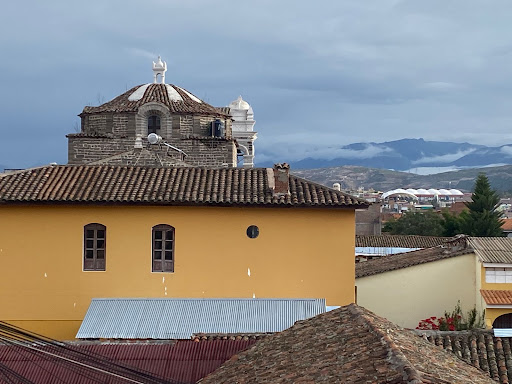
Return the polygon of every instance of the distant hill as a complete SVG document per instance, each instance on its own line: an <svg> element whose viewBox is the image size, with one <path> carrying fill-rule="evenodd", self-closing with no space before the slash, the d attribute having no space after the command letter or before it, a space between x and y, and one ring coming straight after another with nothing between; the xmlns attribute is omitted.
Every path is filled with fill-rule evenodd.
<svg viewBox="0 0 512 384"><path fill-rule="evenodd" d="M495 147L465 143L444 142L436 141L427 141L421 139L405 139L380 143L371 142L367 143L356 143L339 147L330 147L322 153L321 149L314 155L292 162L294 169L305 169L331 167L348 165L390 169L404 171L420 168L444 167L457 168L490 166L497 165L512 164L512 144ZM258 164L258 166L271 166L271 164ZM329 153L329 158L324 154Z"/></svg>
<svg viewBox="0 0 512 384"><path fill-rule="evenodd" d="M398 188L455 188L468 193L472 190L476 176L482 172L486 174L493 188L502 194L512 194L512 165L505 166L470 169L427 175L419 175L411 173L402 172L356 166L348 166L297 170L292 167L291 173L330 187L335 183L340 183L343 189L356 189L361 187L383 191L387 191Z"/></svg>

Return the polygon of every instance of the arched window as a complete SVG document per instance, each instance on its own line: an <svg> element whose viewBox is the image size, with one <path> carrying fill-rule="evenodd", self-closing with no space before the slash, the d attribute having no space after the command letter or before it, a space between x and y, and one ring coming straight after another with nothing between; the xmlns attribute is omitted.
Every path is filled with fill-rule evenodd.
<svg viewBox="0 0 512 384"><path fill-rule="evenodd" d="M104 225L96 223L92 223L84 226L84 241L83 264L83 269L86 271L105 271L106 261L106 228Z"/></svg>
<svg viewBox="0 0 512 384"><path fill-rule="evenodd" d="M161 224L153 227L152 232L152 272L174 272L174 259L175 229L169 225Z"/></svg>
<svg viewBox="0 0 512 384"><path fill-rule="evenodd" d="M493 324L493 328L512 328L512 314L508 313L500 316L494 320Z"/></svg>
<svg viewBox="0 0 512 384"><path fill-rule="evenodd" d="M148 118L148 134L154 133L156 134L160 134L161 121L159 116L157 115L150 115Z"/></svg>

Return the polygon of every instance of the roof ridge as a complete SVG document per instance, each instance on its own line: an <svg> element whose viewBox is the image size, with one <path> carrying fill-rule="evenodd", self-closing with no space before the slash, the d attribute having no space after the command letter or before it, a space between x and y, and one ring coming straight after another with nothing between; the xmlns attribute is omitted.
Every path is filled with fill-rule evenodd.
<svg viewBox="0 0 512 384"><path fill-rule="evenodd" d="M338 190L332 188L322 184L301 177L294 174L290 172L289 176L310 184L312 184L320 188L336 194L337 195L341 195L345 197L348 197L361 203L368 206L372 205L372 203L371 203L366 200Z"/></svg>
<svg viewBox="0 0 512 384"><path fill-rule="evenodd" d="M421 372L416 369L393 339L389 335L391 328L387 328L386 331L373 323L374 317L360 307L354 304L351 304L347 307L351 314L357 316L356 321L362 325L372 330L379 337L379 341L385 348L388 352L386 358L389 363L393 365L395 369L401 370L405 376L408 384L418 384L423 383Z"/></svg>
<svg viewBox="0 0 512 384"><path fill-rule="evenodd" d="M384 256L380 257L377 259L356 263L355 273L357 278L370 276L386 272L397 270L450 258L472 253L476 252L470 247L457 250L451 250L442 245L438 245L438 246ZM392 265L392 262L399 262L404 261L403 265ZM439 252L435 254L431 252L438 250ZM370 267L375 267L375 270L372 271ZM416 256L419 256L417 258L413 259L411 258Z"/></svg>

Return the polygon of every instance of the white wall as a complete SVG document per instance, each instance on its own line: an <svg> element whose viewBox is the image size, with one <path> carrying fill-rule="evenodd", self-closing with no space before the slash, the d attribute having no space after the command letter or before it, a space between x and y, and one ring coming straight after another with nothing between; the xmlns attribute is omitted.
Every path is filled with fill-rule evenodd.
<svg viewBox="0 0 512 384"><path fill-rule="evenodd" d="M410 328L415 328L420 320L433 316L443 316L445 311L452 311L459 300L464 313L476 304L477 274L474 254L468 254L423 264L356 279L357 291L357 304L403 327Z"/></svg>

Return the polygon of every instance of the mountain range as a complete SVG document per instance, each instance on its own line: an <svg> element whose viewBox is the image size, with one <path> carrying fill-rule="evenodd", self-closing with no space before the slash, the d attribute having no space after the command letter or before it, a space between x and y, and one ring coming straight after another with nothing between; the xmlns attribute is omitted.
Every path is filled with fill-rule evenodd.
<svg viewBox="0 0 512 384"><path fill-rule="evenodd" d="M496 147L475 144L434 141L428 141L421 139L407 139L378 143L373 142L363 143L356 143L336 148L329 148L329 158L318 155L314 157L308 157L292 162L293 169L305 169L331 167L348 165L387 169L419 173L430 168L453 169L484 167L498 165L512 164L512 143ZM259 164L259 166L269 166L266 164Z"/></svg>
<svg viewBox="0 0 512 384"><path fill-rule="evenodd" d="M419 175L411 173L356 166L347 166L298 170L292 168L291 172L296 175L327 186L332 187L333 183L340 183L343 190L355 190L359 188L372 189L380 191L387 191L398 188L425 188L446 189L455 188L467 193L473 189L475 180L479 173L484 172L488 178L492 188L504 196L512 196L512 165L506 165L497 167L473 168L427 175Z"/></svg>

